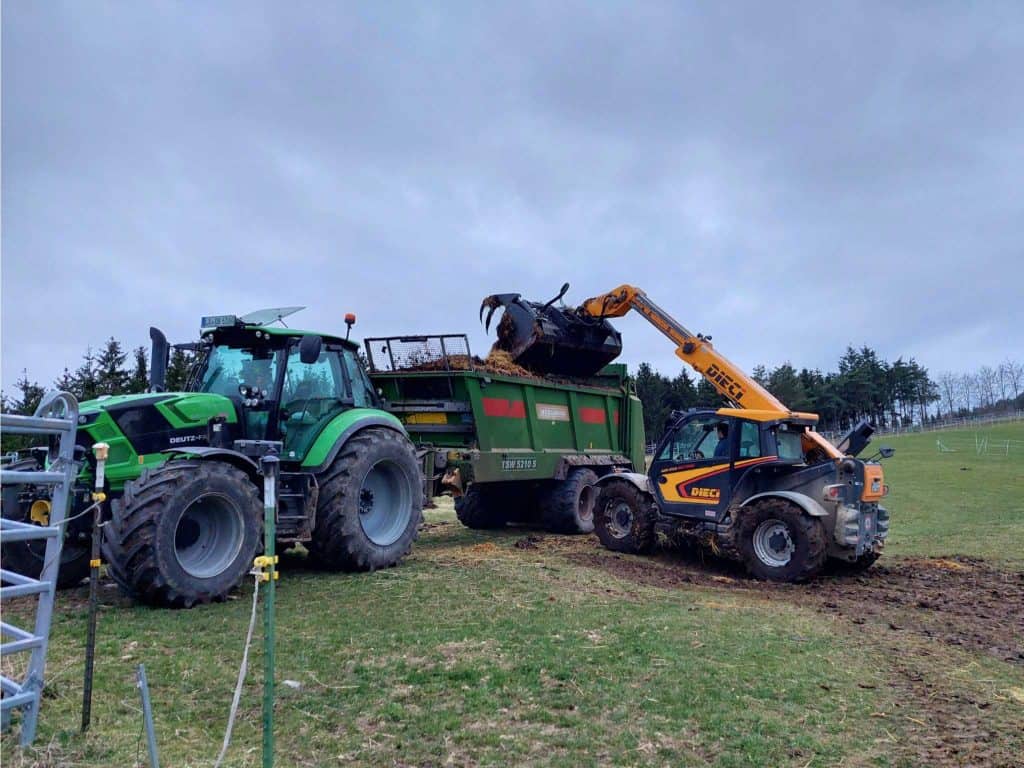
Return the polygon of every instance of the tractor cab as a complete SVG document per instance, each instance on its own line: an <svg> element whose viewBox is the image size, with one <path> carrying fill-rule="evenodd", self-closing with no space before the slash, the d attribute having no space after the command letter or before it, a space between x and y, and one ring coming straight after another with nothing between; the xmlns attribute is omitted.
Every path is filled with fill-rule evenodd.
<svg viewBox="0 0 1024 768"><path fill-rule="evenodd" d="M358 356L358 345L345 339L293 329L249 324L231 315L205 319L198 363L190 379L188 391L222 395L234 405L233 424L225 424L220 440L227 446L235 440L281 441L283 461L302 461L313 441L324 427L342 411L356 407L377 407L377 398Z"/></svg>
<svg viewBox="0 0 1024 768"><path fill-rule="evenodd" d="M774 475L793 471L807 464L802 435L816 419L794 414L782 419L777 412L722 408L718 409L697 409L676 413L655 451L649 472L650 483L665 514L703 520L722 520L738 491L745 493L755 475L769 472Z"/></svg>

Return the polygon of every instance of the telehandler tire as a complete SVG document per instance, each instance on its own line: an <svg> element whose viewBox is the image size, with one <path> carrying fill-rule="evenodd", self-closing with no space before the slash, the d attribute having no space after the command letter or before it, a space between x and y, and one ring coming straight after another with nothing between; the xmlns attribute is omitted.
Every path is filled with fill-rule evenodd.
<svg viewBox="0 0 1024 768"><path fill-rule="evenodd" d="M173 460L153 469L145 470L139 478L126 484L123 496L112 503L112 518L104 528L103 552L111 577L131 596L149 605L180 608L224 600L252 567L254 557L261 545L262 505L255 485L242 470L220 461Z"/></svg>
<svg viewBox="0 0 1024 768"><path fill-rule="evenodd" d="M4 543L0 555L5 568L37 580L42 572L46 544L45 540ZM61 554L61 563L58 573L57 587L61 589L77 585L88 575L91 551L88 540L70 540L67 528ZM8 485L2 488L2 518L27 523L33 522L30 516L30 505L19 501L19 495L30 486ZM36 459L26 459L10 463L4 467L5 471L36 471L42 468ZM89 530L91 519L83 525L75 526L74 530Z"/></svg>
<svg viewBox="0 0 1024 768"><path fill-rule="evenodd" d="M837 574L846 575L855 575L860 574L868 570L880 557L880 553L872 552L866 552L852 562L836 559L829 560L827 565L829 570Z"/></svg>
<svg viewBox="0 0 1024 768"><path fill-rule="evenodd" d="M594 510L594 529L602 545L610 550L634 554L643 554L651 551L655 543L655 526L657 511L654 500L628 481L612 479L602 486Z"/></svg>
<svg viewBox="0 0 1024 768"><path fill-rule="evenodd" d="M784 582L797 582L809 580L820 573L824 565L827 553L826 531L820 520L808 515L799 507L784 499L766 498L741 510L738 522L737 545L749 573L756 578Z"/></svg>
<svg viewBox="0 0 1024 768"><path fill-rule="evenodd" d="M594 510L599 492L596 486L599 477L591 470L586 468L576 468L569 472L565 480L556 483L542 494L540 501L542 523L546 529L554 533L571 534L591 533L594 529Z"/></svg>
<svg viewBox="0 0 1024 768"><path fill-rule="evenodd" d="M455 511L460 522L468 528L480 530L488 530L504 528L509 521L505 502L498 498L497 489L476 483L472 483L463 495L455 499Z"/></svg>
<svg viewBox="0 0 1024 768"><path fill-rule="evenodd" d="M318 479L320 487L316 521L310 542L305 545L314 563L328 570L347 571L371 571L396 565L410 550L422 520L423 493L420 468L413 446L403 434L391 429L367 428L350 438L329 467Z"/></svg>

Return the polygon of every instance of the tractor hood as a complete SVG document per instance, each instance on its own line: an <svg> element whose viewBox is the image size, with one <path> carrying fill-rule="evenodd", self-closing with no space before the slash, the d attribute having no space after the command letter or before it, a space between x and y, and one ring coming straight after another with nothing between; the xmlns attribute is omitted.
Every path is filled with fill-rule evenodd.
<svg viewBox="0 0 1024 768"><path fill-rule="evenodd" d="M203 393L150 393L104 397L84 402L80 405L77 443L89 451L95 442L106 442L110 447L107 475L114 490L126 479L138 476L139 466L160 463L165 457L160 453L166 449L208 445L208 425L212 418L223 416L227 424L236 424L238 419L234 403L224 395Z"/></svg>

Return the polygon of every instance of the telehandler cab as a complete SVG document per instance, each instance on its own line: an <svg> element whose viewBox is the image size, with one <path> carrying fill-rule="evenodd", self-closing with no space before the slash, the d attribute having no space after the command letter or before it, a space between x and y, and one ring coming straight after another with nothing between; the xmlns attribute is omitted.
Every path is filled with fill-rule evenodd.
<svg viewBox="0 0 1024 768"><path fill-rule="evenodd" d="M250 569L262 542L262 489L258 461L269 452L280 457L276 531L282 550L294 542L304 543L312 560L329 569L364 571L395 565L410 549L422 517L422 476L416 453L400 420L379 408L378 398L359 358L357 345L346 338L268 325L302 308L296 307L259 311L240 318L230 315L203 318L197 361L184 392L163 392L169 348L163 334L154 328L150 393L100 398L80 404L78 439L82 464L70 517L88 506L92 486L91 445L102 440L110 446L106 470L107 493L112 499L110 518L104 527L103 552L111 575L130 595L150 604L181 608L225 598ZM88 572L91 514L68 524L60 574L61 585L77 584ZM3 517L46 524L49 498L41 488L10 486L3 490ZM37 576L42 567L42 551L24 542L3 544L4 567ZM48 461L45 448L7 468L32 470ZM347 315L349 330L356 319Z"/></svg>

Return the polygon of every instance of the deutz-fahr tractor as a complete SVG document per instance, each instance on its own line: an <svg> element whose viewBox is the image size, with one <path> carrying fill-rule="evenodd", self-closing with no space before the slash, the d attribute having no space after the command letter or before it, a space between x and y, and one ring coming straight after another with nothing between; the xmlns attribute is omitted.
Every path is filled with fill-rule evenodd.
<svg viewBox="0 0 1024 768"><path fill-rule="evenodd" d="M367 571L394 565L409 552L422 518L422 475L416 453L399 419L382 410L354 344L346 338L269 325L300 308L259 311L240 318L230 315L203 318L200 344L191 345L197 357L184 392L162 392L170 349L162 332L152 328L153 352L149 393L98 398L81 404L78 435L82 465L70 517L89 506L93 472L91 446L99 441L109 444L105 489L111 501L103 533L103 551L109 574L134 598L153 605L183 607L224 599L250 569L262 543L263 488L258 460L269 453L279 456L276 538L280 550L301 541L316 565L330 570ZM77 583L88 573L91 514L68 523L60 576L61 586ZM3 490L3 516L46 524L49 501L42 490L13 485ZM42 570L41 551L20 542L3 545L4 566L32 575ZM33 469L46 462L46 450L37 450L8 469ZM349 332L356 318L346 315Z"/></svg>

